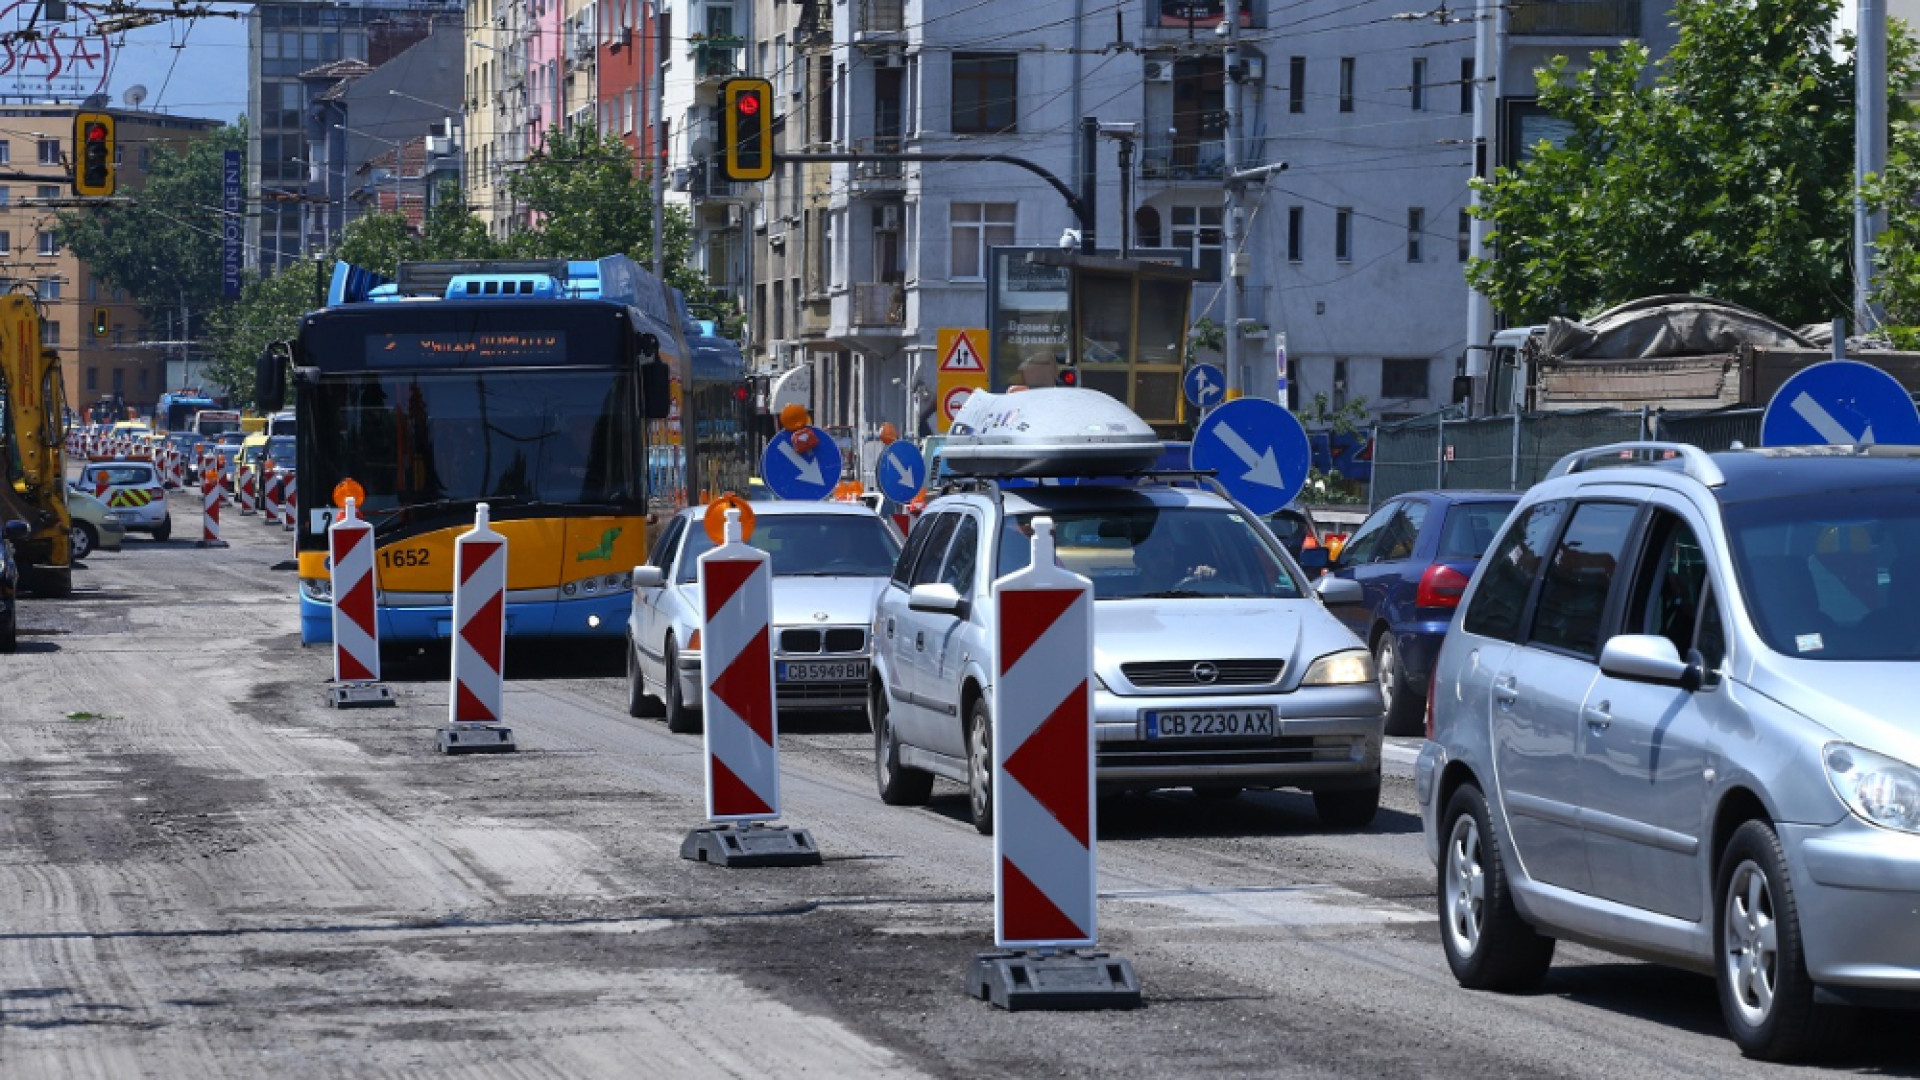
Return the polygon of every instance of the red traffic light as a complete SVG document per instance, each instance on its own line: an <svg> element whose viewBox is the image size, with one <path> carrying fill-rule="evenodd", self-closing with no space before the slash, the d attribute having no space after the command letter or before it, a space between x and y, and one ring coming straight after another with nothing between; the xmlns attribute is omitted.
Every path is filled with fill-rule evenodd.
<svg viewBox="0 0 1920 1080"><path fill-rule="evenodd" d="M106 124L96 123L88 123L85 128L84 138L87 143L105 143L108 137Z"/></svg>
<svg viewBox="0 0 1920 1080"><path fill-rule="evenodd" d="M750 93L744 93L737 98L737 108L743 114L751 116L758 113L761 104L758 96Z"/></svg>

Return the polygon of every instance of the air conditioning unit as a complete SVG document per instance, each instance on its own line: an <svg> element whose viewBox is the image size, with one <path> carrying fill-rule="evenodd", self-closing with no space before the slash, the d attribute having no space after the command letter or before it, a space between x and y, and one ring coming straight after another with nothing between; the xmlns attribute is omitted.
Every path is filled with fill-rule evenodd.
<svg viewBox="0 0 1920 1080"><path fill-rule="evenodd" d="M427 136L425 140L425 152L430 155L447 156L453 154L453 139L448 136Z"/></svg>
<svg viewBox="0 0 1920 1080"><path fill-rule="evenodd" d="M593 59L596 47L596 43L590 36L582 31L576 40L573 52L576 59L584 62Z"/></svg>
<svg viewBox="0 0 1920 1080"><path fill-rule="evenodd" d="M1149 60L1144 65L1145 81L1151 83L1169 83L1173 80L1174 72L1174 62L1167 60Z"/></svg>
<svg viewBox="0 0 1920 1080"><path fill-rule="evenodd" d="M527 121L530 123L539 123L542 119L542 109L540 104L536 103L529 106L527 112Z"/></svg>
<svg viewBox="0 0 1920 1080"><path fill-rule="evenodd" d="M692 177L690 168L684 167L677 167L671 170L670 179L671 190L678 192L685 192L690 190Z"/></svg>
<svg viewBox="0 0 1920 1080"><path fill-rule="evenodd" d="M878 67L886 69L895 69L905 67L905 52L903 47L893 46L879 52L875 58Z"/></svg>
<svg viewBox="0 0 1920 1080"><path fill-rule="evenodd" d="M1263 83L1265 78L1264 67L1264 58L1256 56L1250 56L1242 55L1240 62L1243 69L1245 82L1256 84Z"/></svg>
<svg viewBox="0 0 1920 1080"><path fill-rule="evenodd" d="M744 210L741 204L735 203L727 205L727 222L730 227L738 227L744 222Z"/></svg>
<svg viewBox="0 0 1920 1080"><path fill-rule="evenodd" d="M898 232L901 227L901 221L902 207L898 204L889 203L881 205L879 218L878 231L887 232Z"/></svg>

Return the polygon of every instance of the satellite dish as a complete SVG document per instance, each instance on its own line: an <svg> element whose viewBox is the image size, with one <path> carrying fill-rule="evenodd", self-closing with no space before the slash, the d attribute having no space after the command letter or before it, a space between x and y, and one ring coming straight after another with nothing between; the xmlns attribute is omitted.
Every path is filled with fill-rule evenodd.
<svg viewBox="0 0 1920 1080"><path fill-rule="evenodd" d="M138 108L146 99L148 92L147 88L142 84L136 84L124 91L122 99L125 105L131 108Z"/></svg>

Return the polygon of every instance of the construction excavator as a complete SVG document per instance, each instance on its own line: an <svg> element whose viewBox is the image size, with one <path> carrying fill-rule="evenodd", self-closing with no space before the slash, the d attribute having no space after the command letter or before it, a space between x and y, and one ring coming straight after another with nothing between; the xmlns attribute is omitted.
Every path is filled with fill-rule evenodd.
<svg viewBox="0 0 1920 1080"><path fill-rule="evenodd" d="M64 388L57 351L42 345L42 315L33 297L18 292L0 296L0 470L0 522L25 521L31 532L14 547L22 572L21 587L39 596L59 598L71 595L70 519L66 503Z"/></svg>

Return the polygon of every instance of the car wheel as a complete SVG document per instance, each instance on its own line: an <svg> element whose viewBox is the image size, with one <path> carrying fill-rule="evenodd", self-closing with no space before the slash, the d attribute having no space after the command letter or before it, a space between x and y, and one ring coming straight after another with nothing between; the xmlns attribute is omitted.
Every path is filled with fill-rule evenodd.
<svg viewBox="0 0 1920 1080"><path fill-rule="evenodd" d="M1441 937L1446 959L1458 982L1467 988L1514 992L1536 988L1550 966L1555 940L1538 933L1521 918L1513 904L1502 855L1491 826L1485 799L1478 787L1463 785L1449 800L1442 825L1445 846L1439 870L1438 897Z"/></svg>
<svg viewBox="0 0 1920 1080"><path fill-rule="evenodd" d="M1814 986L1807 972L1799 931L1797 907L1780 842L1770 824L1756 820L1740 825L1726 847L1719 873L1716 980L1724 1019L1736 1044L1750 1057L1778 1062L1813 1055L1830 1045L1847 1017L1840 1007L1814 1005Z"/></svg>
<svg viewBox="0 0 1920 1080"><path fill-rule="evenodd" d="M970 818L978 833L991 836L994 827L992 787L994 770L992 724L987 702L983 696L975 702L969 716L967 743L968 747L967 768Z"/></svg>
<svg viewBox="0 0 1920 1080"><path fill-rule="evenodd" d="M1381 635L1375 650L1376 667L1381 691L1385 704L1385 730L1387 734L1399 736L1421 734L1424 730L1424 700L1407 685L1398 658L1397 648L1391 631Z"/></svg>
<svg viewBox="0 0 1920 1080"><path fill-rule="evenodd" d="M99 541L97 530L89 523L75 521L70 528L70 558L77 561L84 559L97 549Z"/></svg>
<svg viewBox="0 0 1920 1080"><path fill-rule="evenodd" d="M879 796L885 804L899 806L923 806L930 799L934 778L931 773L901 766L899 759L899 742L897 732L893 724L884 686L876 684L872 691L870 715L875 741L875 769Z"/></svg>
<svg viewBox="0 0 1920 1080"><path fill-rule="evenodd" d="M165 542L170 538L172 527L171 517L168 515L162 519L161 523L154 529L151 535L156 542Z"/></svg>
<svg viewBox="0 0 1920 1080"><path fill-rule="evenodd" d="M640 669L636 645L629 640L627 655L627 683L629 715L636 718L657 718L664 714L664 706L659 700L647 694Z"/></svg>
<svg viewBox="0 0 1920 1080"><path fill-rule="evenodd" d="M664 713L668 730L675 733L686 734L698 733L701 729L701 719L699 713L688 708L683 698L677 663L677 647L670 636L666 642L665 659Z"/></svg>
<svg viewBox="0 0 1920 1080"><path fill-rule="evenodd" d="M1374 820L1379 807L1381 787L1377 772L1368 787L1319 791L1312 792L1315 810L1323 825L1339 829L1355 829L1367 827Z"/></svg>

